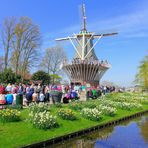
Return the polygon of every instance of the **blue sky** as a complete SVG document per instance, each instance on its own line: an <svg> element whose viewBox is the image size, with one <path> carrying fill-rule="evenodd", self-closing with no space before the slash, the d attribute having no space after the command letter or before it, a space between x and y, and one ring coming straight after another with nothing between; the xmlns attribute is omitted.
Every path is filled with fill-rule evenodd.
<svg viewBox="0 0 148 148"><path fill-rule="evenodd" d="M87 23L87 27L88 31L94 31L97 33L119 32L117 36L106 37L102 38L98 44L95 49L97 55L99 59L107 59L112 64L112 68L108 70L102 79L102 81L105 80L111 81L124 86L128 86L132 85L139 63L148 52L148 10L147 8L148 4L148 0L85 0L86 7ZM47 47L52 46L56 44L54 40L59 37L69 36L80 31L81 27L81 20L80 5L82 4L82 0L0 0L0 24L4 18L8 16L27 16L31 18L33 22L39 25L40 27L43 39L43 44L41 50L44 51ZM65 49L70 60L74 54L74 50L70 44L66 42L61 44Z"/></svg>

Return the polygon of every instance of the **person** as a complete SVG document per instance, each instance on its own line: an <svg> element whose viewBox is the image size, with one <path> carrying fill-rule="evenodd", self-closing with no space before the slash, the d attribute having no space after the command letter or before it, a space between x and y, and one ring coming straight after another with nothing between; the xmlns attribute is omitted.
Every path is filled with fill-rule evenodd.
<svg viewBox="0 0 148 148"><path fill-rule="evenodd" d="M5 87L4 86L0 84L0 94L5 94Z"/></svg>
<svg viewBox="0 0 148 148"><path fill-rule="evenodd" d="M70 95L68 92L66 95L65 93L65 96L63 98L63 103L65 104L69 103Z"/></svg>
<svg viewBox="0 0 148 148"><path fill-rule="evenodd" d="M12 88L12 87L11 83L9 83L6 88L6 92L11 92Z"/></svg>
<svg viewBox="0 0 148 148"><path fill-rule="evenodd" d="M24 91L22 90L24 89L22 84L20 82L18 89L18 94L23 95Z"/></svg>
<svg viewBox="0 0 148 148"><path fill-rule="evenodd" d="M86 90L86 86L84 85L81 86L82 91L85 91Z"/></svg>
<svg viewBox="0 0 148 148"><path fill-rule="evenodd" d="M16 98L17 94L16 93L12 94L13 96L13 103L11 104L16 105Z"/></svg>
<svg viewBox="0 0 148 148"><path fill-rule="evenodd" d="M36 92L39 94L41 92L42 88L41 84L39 83L37 87ZM43 88L44 88L44 87L43 86Z"/></svg>
<svg viewBox="0 0 148 148"><path fill-rule="evenodd" d="M11 93L13 94L17 94L17 90L18 92L16 85L14 83L12 86Z"/></svg>
<svg viewBox="0 0 148 148"><path fill-rule="evenodd" d="M71 99L79 99L77 92L74 90L72 90L71 93Z"/></svg>
<svg viewBox="0 0 148 148"><path fill-rule="evenodd" d="M94 88L92 91L92 98L95 99L97 98L97 92Z"/></svg>
<svg viewBox="0 0 148 148"><path fill-rule="evenodd" d="M13 96L12 93L11 95L9 91L8 94L5 96L6 100L7 105L8 104L12 104L13 102Z"/></svg>
<svg viewBox="0 0 148 148"><path fill-rule="evenodd" d="M103 93L105 96L107 88L106 86L103 86Z"/></svg>
<svg viewBox="0 0 148 148"><path fill-rule="evenodd" d="M108 86L106 86L106 93L110 93L110 87Z"/></svg>
<svg viewBox="0 0 148 148"><path fill-rule="evenodd" d="M51 101L50 100L50 93L49 88L50 87L46 86L44 91L45 97L44 101L47 102Z"/></svg>
<svg viewBox="0 0 148 148"><path fill-rule="evenodd" d="M32 95L32 102L38 102L39 101L38 98L38 93L35 91Z"/></svg>
<svg viewBox="0 0 148 148"><path fill-rule="evenodd" d="M101 94L101 90L99 88L97 91L97 97L99 97L103 94Z"/></svg>
<svg viewBox="0 0 148 148"><path fill-rule="evenodd" d="M42 91L41 91L39 95L39 100L40 102L44 102L45 96Z"/></svg>
<svg viewBox="0 0 148 148"><path fill-rule="evenodd" d="M26 101L27 105L29 105L29 104L32 100L32 96L34 92L34 88L32 87L31 87L29 92L27 93L26 94L26 99L27 103Z"/></svg>
<svg viewBox="0 0 148 148"><path fill-rule="evenodd" d="M0 94L0 105L2 105L6 104L5 95L4 94Z"/></svg>
<svg viewBox="0 0 148 148"><path fill-rule="evenodd" d="M30 85L28 84L26 88L26 93L27 95L30 91Z"/></svg>
<svg viewBox="0 0 148 148"><path fill-rule="evenodd" d="M89 98L89 90L87 90L86 95L87 101Z"/></svg>

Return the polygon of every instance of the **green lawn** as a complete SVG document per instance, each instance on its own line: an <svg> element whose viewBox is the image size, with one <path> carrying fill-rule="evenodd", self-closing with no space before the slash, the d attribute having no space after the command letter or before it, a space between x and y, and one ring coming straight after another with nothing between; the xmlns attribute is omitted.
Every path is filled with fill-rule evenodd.
<svg viewBox="0 0 148 148"><path fill-rule="evenodd" d="M66 134L74 132L80 130L97 125L108 122L109 121L121 118L122 117L130 115L141 111L148 110L148 104L145 104L141 110L136 110L134 109L130 111L118 109L117 114L113 117L107 116L103 116L103 118L99 121L91 121L82 117L79 111L75 111L76 114L78 119L74 121L64 120L58 117L57 118L59 125L59 127L57 128L46 130L42 130L34 128L26 119L28 117L29 111L28 109L23 109L21 112L21 119L23 119L19 122L5 123L0 123L0 147L3 148L19 147L30 144L38 142L52 138L60 136ZM53 107L51 109L52 114L56 114L57 110L59 110L59 108ZM68 105L64 105L65 109L67 106Z"/></svg>

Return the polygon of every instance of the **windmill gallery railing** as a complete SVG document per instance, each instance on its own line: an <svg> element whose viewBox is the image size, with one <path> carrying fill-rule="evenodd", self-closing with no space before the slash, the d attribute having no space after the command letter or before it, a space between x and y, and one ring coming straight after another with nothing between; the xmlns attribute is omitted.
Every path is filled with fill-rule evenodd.
<svg viewBox="0 0 148 148"><path fill-rule="evenodd" d="M111 66L111 64L106 60L100 60L102 61L98 60L87 60L89 59L81 60L80 58L76 58L71 61L72 62L63 61L63 66L77 64L88 64L102 66L108 68L112 67Z"/></svg>

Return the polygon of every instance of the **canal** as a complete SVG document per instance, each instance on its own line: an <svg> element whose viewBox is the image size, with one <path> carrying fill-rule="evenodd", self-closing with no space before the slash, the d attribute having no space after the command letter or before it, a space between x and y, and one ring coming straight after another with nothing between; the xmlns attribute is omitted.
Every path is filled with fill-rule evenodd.
<svg viewBox="0 0 148 148"><path fill-rule="evenodd" d="M107 128L97 131L91 133L74 139L55 145L51 146L54 148L148 148L148 115L145 115L134 119L131 121L127 121L115 126L111 126Z"/></svg>

